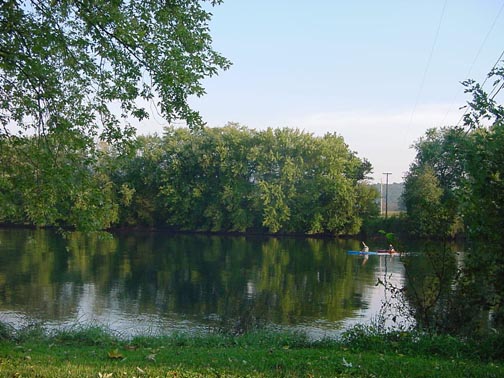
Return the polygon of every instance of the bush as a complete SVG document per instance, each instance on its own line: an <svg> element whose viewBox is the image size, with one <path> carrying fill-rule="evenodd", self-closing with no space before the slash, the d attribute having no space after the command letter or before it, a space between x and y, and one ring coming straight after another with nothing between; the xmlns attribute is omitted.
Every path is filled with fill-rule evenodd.
<svg viewBox="0 0 504 378"><path fill-rule="evenodd" d="M14 330L12 326L6 323L4 323L0 322L0 340L9 340L14 338Z"/></svg>
<svg viewBox="0 0 504 378"><path fill-rule="evenodd" d="M118 342L118 339L110 332L100 327L86 327L79 326L57 331L51 336L57 341L64 343L72 344L76 343L89 346L114 344Z"/></svg>

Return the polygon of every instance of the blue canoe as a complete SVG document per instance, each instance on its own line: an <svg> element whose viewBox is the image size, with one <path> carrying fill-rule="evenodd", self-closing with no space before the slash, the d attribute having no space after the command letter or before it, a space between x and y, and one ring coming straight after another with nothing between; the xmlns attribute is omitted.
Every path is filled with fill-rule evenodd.
<svg viewBox="0 0 504 378"><path fill-rule="evenodd" d="M400 253L394 252L390 252L372 251L367 252L359 251L347 251L347 254L352 255L373 255L384 256L397 255Z"/></svg>

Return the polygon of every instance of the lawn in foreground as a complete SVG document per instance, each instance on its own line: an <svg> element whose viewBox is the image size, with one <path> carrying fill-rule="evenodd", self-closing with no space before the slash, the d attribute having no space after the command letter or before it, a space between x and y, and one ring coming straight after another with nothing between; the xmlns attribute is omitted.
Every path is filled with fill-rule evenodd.
<svg viewBox="0 0 504 378"><path fill-rule="evenodd" d="M241 336L213 335L194 337L178 335L167 337L139 337L129 340L122 340L96 329L62 332L49 336L41 332L14 337L5 337L0 340L0 376L6 377L231 377L504 377L504 367L495 343L489 346L466 344L451 338L413 337L408 333L389 335L360 335L351 339L313 342L302 335L284 334L263 331ZM492 355L482 355L484 348L493 348Z"/></svg>

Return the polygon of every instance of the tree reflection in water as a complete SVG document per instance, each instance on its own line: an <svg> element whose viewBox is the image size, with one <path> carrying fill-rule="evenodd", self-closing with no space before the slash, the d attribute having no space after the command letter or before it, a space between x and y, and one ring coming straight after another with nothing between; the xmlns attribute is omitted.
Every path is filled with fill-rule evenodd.
<svg viewBox="0 0 504 378"><path fill-rule="evenodd" d="M24 316L55 325L66 325L78 322L104 325L125 333L146 332L168 332L179 330L223 329L230 332L241 333L257 326L270 325L310 330L320 334L330 334L358 321L366 322L378 313L384 296L383 288L375 286L378 277L382 276L387 262L387 272L400 282L405 271L399 258L391 259L372 256L364 265L362 258L347 255L346 250L360 248L357 240L204 236L138 232L112 236L101 233L85 234L70 232L63 236L47 230L5 230L0 230L0 321Z"/></svg>

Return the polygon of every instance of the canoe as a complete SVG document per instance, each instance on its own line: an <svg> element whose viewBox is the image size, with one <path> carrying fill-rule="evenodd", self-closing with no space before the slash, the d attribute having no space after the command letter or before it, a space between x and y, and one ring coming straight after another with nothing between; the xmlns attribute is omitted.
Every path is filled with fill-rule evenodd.
<svg viewBox="0 0 504 378"><path fill-rule="evenodd" d="M382 256L399 255L399 253L397 252L388 252L388 250L380 250L376 251L371 251L367 252L359 251L347 251L347 254L352 255L375 255Z"/></svg>

